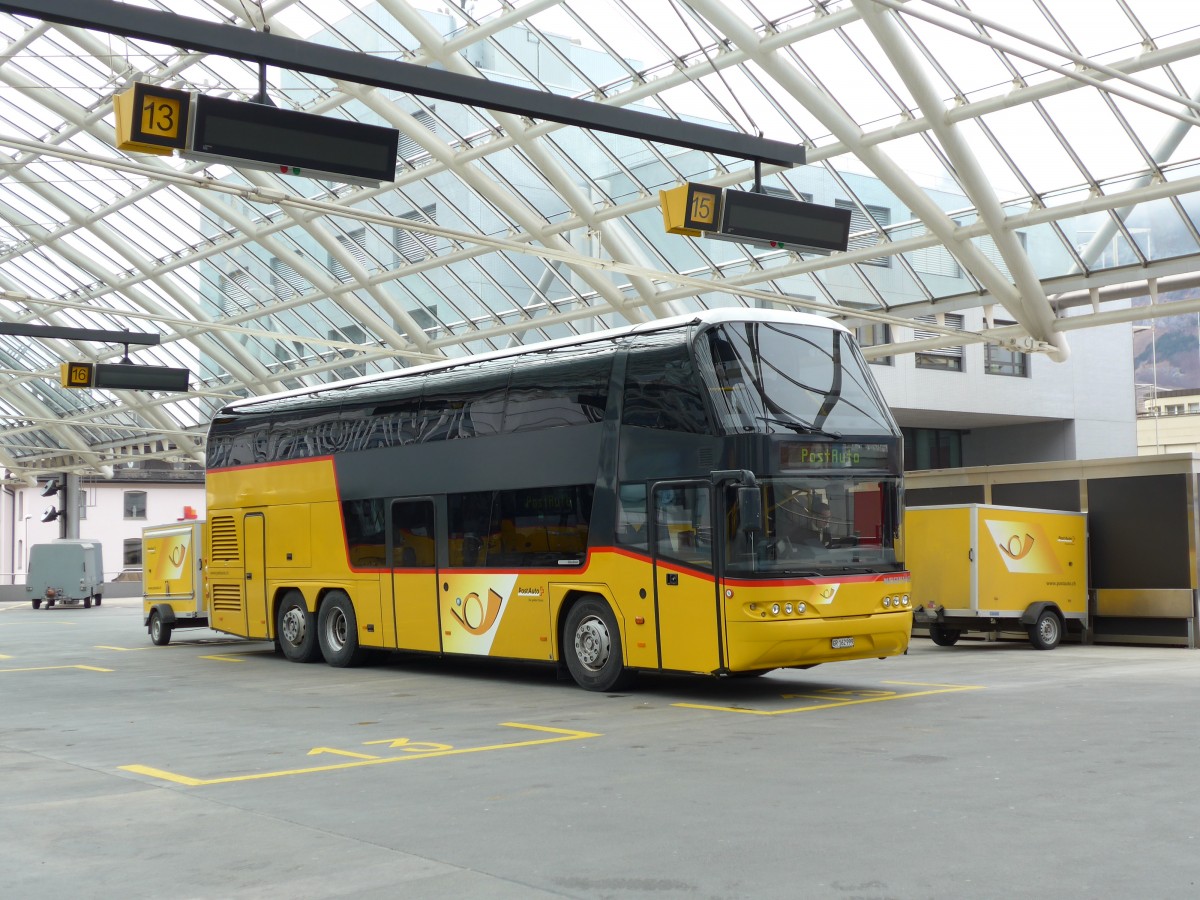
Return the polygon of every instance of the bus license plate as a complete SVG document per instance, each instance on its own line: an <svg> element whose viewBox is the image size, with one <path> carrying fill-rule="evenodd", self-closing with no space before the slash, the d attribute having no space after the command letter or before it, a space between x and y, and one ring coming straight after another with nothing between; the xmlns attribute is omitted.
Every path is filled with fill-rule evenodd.
<svg viewBox="0 0 1200 900"><path fill-rule="evenodd" d="M839 649L852 648L855 643L855 639L852 637L839 637L831 639L831 644L833 649Z"/></svg>

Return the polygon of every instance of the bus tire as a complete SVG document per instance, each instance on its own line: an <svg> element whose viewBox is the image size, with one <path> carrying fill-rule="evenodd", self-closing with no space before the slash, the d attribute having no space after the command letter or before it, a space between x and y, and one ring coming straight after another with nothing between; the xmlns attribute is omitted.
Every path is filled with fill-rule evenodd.
<svg viewBox="0 0 1200 900"><path fill-rule="evenodd" d="M936 645L946 647L953 646L959 639L961 635L961 630L957 629L949 628L939 623L934 623L929 625L928 629L929 637Z"/></svg>
<svg viewBox="0 0 1200 900"><path fill-rule="evenodd" d="M41 599L33 599L32 602L33 609L38 610L40 607L42 602Z"/></svg>
<svg viewBox="0 0 1200 900"><path fill-rule="evenodd" d="M1063 630L1062 621L1054 610L1048 608L1041 611L1034 624L1028 627L1028 633L1030 641L1033 647L1039 650L1050 650L1055 648L1061 641Z"/></svg>
<svg viewBox="0 0 1200 900"><path fill-rule="evenodd" d="M624 687L632 682L634 673L624 667L620 631L615 617L605 601L594 595L579 600L568 612L563 635L563 653L569 672L578 685L591 691L608 691Z"/></svg>
<svg viewBox="0 0 1200 900"><path fill-rule="evenodd" d="M290 590L283 597L279 605L276 622L279 645L285 657L290 661L302 663L311 663L320 658L321 652L317 636L316 618L308 610L303 595L297 590Z"/></svg>
<svg viewBox="0 0 1200 900"><path fill-rule="evenodd" d="M169 644L173 630L171 625L164 621L164 618L158 610L153 610L150 615L148 628L151 639L155 645L164 646Z"/></svg>
<svg viewBox="0 0 1200 900"><path fill-rule="evenodd" d="M366 654L359 644L355 612L351 600L344 592L334 591L327 596L320 607L317 629L320 650L327 664L337 667L348 667L360 665Z"/></svg>

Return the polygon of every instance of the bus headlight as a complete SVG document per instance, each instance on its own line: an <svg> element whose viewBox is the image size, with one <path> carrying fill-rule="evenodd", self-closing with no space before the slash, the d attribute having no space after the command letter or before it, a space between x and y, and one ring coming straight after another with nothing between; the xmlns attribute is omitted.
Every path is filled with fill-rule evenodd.
<svg viewBox="0 0 1200 900"><path fill-rule="evenodd" d="M771 614L777 616L780 612L780 605L777 603L773 603L771 609Z"/></svg>
<svg viewBox="0 0 1200 900"><path fill-rule="evenodd" d="M795 607L796 614L803 614L806 610L806 603L802 602L798 602Z"/></svg>
<svg viewBox="0 0 1200 900"><path fill-rule="evenodd" d="M910 606L910 599L909 595L904 595L902 598L902 604L906 607Z"/></svg>
<svg viewBox="0 0 1200 900"><path fill-rule="evenodd" d="M889 596L883 599L882 604L884 608L890 608L893 599Z"/></svg>
<svg viewBox="0 0 1200 900"><path fill-rule="evenodd" d="M789 602L785 604L784 609L785 614L790 615L793 613L793 604Z"/></svg>

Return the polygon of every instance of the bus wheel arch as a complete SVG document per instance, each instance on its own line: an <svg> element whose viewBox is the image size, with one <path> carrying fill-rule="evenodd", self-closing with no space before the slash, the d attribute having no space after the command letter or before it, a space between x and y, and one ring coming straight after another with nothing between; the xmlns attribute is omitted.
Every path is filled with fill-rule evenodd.
<svg viewBox="0 0 1200 900"><path fill-rule="evenodd" d="M309 610L304 595L297 589L293 588L283 591L277 603L275 616L276 630L276 641L284 656L294 662L307 663L314 662L322 656L317 638L317 616Z"/></svg>
<svg viewBox="0 0 1200 900"><path fill-rule="evenodd" d="M565 605L561 619L560 643L561 655L572 678L583 688L595 691L619 690L631 684L637 673L625 666L621 631L616 617L610 605L602 596L592 593L579 594L569 605Z"/></svg>
<svg viewBox="0 0 1200 900"><path fill-rule="evenodd" d="M356 616L352 601L346 592L339 589L332 589L324 594L320 600L316 620L317 639L321 655L329 665L337 667L350 667L359 665L367 653L359 644Z"/></svg>

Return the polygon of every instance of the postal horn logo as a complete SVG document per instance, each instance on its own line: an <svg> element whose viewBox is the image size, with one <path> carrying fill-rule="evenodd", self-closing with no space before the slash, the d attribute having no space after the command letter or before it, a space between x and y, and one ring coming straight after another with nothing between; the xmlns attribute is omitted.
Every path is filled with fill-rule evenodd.
<svg viewBox="0 0 1200 900"><path fill-rule="evenodd" d="M486 605L476 592L471 592L456 600L450 611L468 633L475 635L483 635L495 624L502 605L502 596L489 587Z"/></svg>
<svg viewBox="0 0 1200 900"><path fill-rule="evenodd" d="M1036 540L1032 535L1026 533L1023 540L1018 534L1011 535L1007 542L998 544L999 548L1004 555L1013 560L1020 560L1027 556L1034 547Z"/></svg>
<svg viewBox="0 0 1200 900"><path fill-rule="evenodd" d="M1008 571L1016 573L1049 575L1062 573L1063 568L1042 526L1034 522L987 520L986 524L1001 558Z"/></svg>

